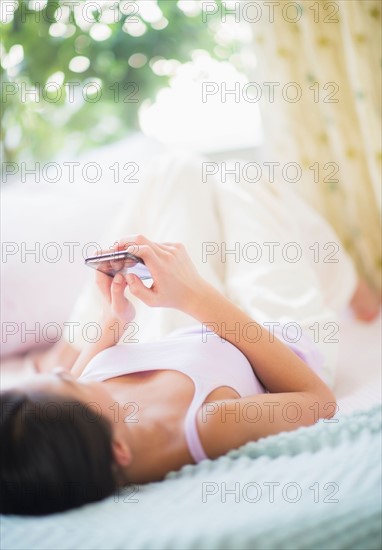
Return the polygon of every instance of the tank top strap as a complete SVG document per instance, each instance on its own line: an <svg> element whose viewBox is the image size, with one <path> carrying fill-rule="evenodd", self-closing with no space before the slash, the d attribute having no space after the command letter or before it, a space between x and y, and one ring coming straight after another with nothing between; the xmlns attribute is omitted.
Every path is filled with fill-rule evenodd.
<svg viewBox="0 0 382 550"><path fill-rule="evenodd" d="M187 411L184 423L184 431L189 451L196 463L208 458L202 445L200 439L197 426L197 414L200 407L204 402L209 393L215 389L215 384L211 381L204 379L193 380L195 387L195 391L193 399Z"/></svg>

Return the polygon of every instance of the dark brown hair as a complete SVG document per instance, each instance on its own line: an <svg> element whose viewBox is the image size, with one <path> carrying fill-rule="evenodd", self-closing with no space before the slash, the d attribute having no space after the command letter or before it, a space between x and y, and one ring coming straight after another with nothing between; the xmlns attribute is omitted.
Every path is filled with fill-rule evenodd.
<svg viewBox="0 0 382 550"><path fill-rule="evenodd" d="M112 494L117 488L112 449L112 428L109 422L98 414L94 409L82 402L48 393L34 392L25 393L15 390L8 390L0 394L1 411L0 434L1 445L0 484L0 514L41 515L58 512L100 500Z"/></svg>

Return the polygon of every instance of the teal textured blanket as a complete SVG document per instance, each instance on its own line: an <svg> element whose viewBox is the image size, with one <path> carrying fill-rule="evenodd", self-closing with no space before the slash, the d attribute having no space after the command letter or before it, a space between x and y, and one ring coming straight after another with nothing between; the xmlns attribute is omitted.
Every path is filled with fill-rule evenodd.
<svg viewBox="0 0 382 550"><path fill-rule="evenodd" d="M165 481L122 491L100 503L88 505L80 509L41 518L1 517L1 549L59 550L80 549L99 550L203 549L268 550L353 549L372 550L381 548L381 410L380 406L331 421L321 421L311 427L269 437L246 445L214 461L206 460L195 466L187 466L168 475Z"/></svg>

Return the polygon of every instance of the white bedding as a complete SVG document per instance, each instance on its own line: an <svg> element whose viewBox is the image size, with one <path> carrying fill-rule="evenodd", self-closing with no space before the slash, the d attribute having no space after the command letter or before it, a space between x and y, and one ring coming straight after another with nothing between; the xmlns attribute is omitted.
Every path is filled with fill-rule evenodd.
<svg viewBox="0 0 382 550"><path fill-rule="evenodd" d="M377 403L381 403L381 388L382 384L381 371L382 360L381 315L371 323L365 323L354 320L351 314L348 310L341 315L339 336L340 340L340 351L336 382L334 390L338 401L338 415L347 414L358 409L364 409Z"/></svg>

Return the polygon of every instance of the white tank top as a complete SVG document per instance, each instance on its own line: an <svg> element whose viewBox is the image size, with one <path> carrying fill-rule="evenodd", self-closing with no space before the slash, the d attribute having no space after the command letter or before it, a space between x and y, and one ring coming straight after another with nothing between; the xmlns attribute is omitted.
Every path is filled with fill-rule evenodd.
<svg viewBox="0 0 382 550"><path fill-rule="evenodd" d="M191 454L196 463L207 457L200 441L196 423L196 414L208 395L214 390L223 386L231 387L242 397L264 393L265 389L256 377L249 362L243 353L232 344L213 333L202 334L200 326L184 328L173 332L160 340L148 343L138 343L120 344L106 349L96 355L88 364L79 379L101 381L126 374L156 370L172 370L184 373L193 380L195 388L194 397L186 414L184 427L186 440Z"/></svg>

